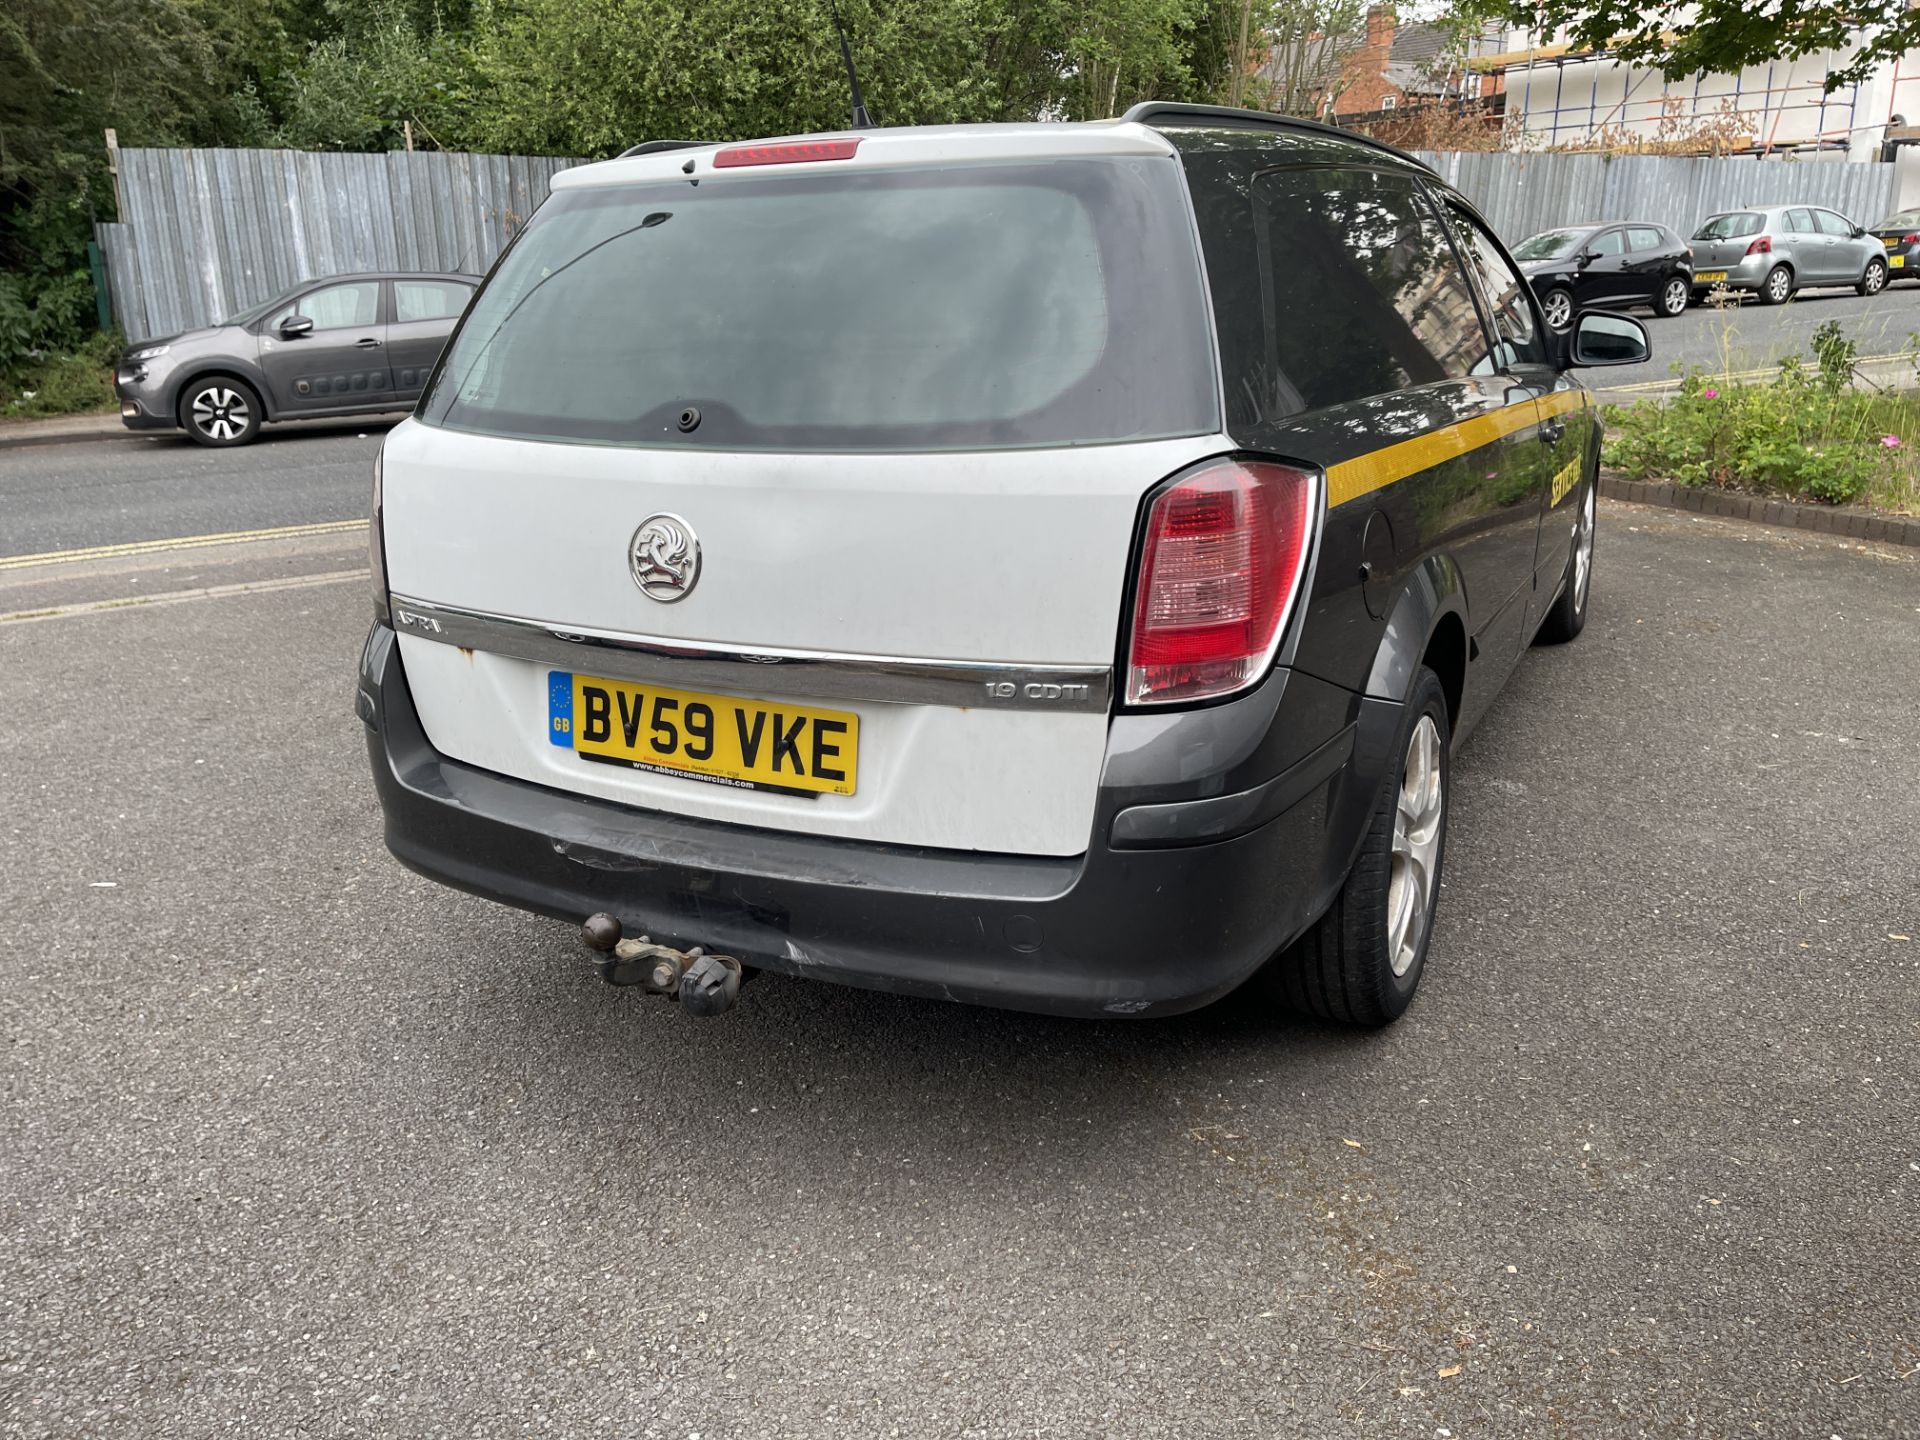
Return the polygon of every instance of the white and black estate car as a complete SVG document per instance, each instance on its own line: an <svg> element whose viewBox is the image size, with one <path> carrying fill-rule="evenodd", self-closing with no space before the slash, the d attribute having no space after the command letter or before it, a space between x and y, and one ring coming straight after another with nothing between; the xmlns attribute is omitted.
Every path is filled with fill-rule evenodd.
<svg viewBox="0 0 1920 1440"><path fill-rule="evenodd" d="M1095 1016L1169 1015L1228 993L1272 963L1295 1002L1328 1017L1377 1025L1403 1012L1423 972L1445 846L1451 756L1536 636L1570 640L1584 624L1594 553L1595 412L1569 365L1640 362L1649 351L1638 321L1595 312L1550 335L1513 260L1469 205L1418 162L1380 144L1268 115L1151 103L1115 122L879 130L650 152L568 171L483 284L411 419L389 433L374 481L376 620L363 652L358 699L393 854L434 879L582 926L604 972L713 1014L759 969L974 1003Z"/></svg>
<svg viewBox="0 0 1920 1440"><path fill-rule="evenodd" d="M124 425L135 430L180 428L202 445L221 447L250 443L265 422L405 410L415 405L435 362L478 283L475 276L449 273L347 274L309 281L214 326L143 342L130 348L115 370L115 388Z"/></svg>

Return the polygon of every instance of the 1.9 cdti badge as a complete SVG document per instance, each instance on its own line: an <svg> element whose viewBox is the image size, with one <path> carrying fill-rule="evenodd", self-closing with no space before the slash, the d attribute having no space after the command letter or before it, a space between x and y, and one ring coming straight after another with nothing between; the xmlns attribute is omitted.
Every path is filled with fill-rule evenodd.
<svg viewBox="0 0 1920 1440"><path fill-rule="evenodd" d="M636 585L650 598L663 603L673 603L685 597L694 587L699 577L701 560L699 543L688 523L678 515L660 513L649 517L636 529L629 543L629 568Z"/></svg>

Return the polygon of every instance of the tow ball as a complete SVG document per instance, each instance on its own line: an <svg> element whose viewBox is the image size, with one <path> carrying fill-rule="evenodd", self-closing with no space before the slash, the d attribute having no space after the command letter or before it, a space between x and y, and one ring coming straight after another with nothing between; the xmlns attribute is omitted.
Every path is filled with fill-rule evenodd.
<svg viewBox="0 0 1920 1440"><path fill-rule="evenodd" d="M649 937L622 938L622 926L616 917L601 912L589 918L582 927L582 941L596 953L596 967L603 981L616 986L634 986L678 1000L688 1013L702 1019L719 1015L734 1007L746 975L742 962L731 956L707 953L700 945L684 951L652 942Z"/></svg>

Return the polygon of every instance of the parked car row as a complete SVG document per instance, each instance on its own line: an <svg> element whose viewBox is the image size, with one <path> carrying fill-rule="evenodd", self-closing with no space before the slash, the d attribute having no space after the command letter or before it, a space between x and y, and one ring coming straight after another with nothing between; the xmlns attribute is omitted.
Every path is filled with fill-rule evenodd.
<svg viewBox="0 0 1920 1440"><path fill-rule="evenodd" d="M1900 211L1868 229L1831 210L1813 205L1744 207L1707 216L1687 242L1666 226L1646 222L1586 223L1556 228L1529 237L1513 250L1536 293L1549 326L1564 331L1581 308L1650 307L1657 316L1674 317L1716 290L1754 294L1761 304L1781 304L1802 287L1851 286L1864 296L1878 294L1894 279L1920 275L1920 210Z"/></svg>

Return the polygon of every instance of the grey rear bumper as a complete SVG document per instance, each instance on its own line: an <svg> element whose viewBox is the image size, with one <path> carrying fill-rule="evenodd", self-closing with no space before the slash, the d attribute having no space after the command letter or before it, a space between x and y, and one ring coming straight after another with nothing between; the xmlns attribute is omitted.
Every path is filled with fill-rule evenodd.
<svg viewBox="0 0 1920 1440"><path fill-rule="evenodd" d="M608 910L627 928L684 949L699 944L765 969L864 987L1010 1008L1091 1016L1168 1014L1201 1006L1238 986L1321 913L1349 868L1380 780L1400 708L1283 671L1236 704L1178 715L1116 717L1094 834L1084 855L1066 858L994 855L871 844L731 826L625 807L488 773L438 754L421 730L391 630L376 624L363 654L358 701L392 854L419 873L482 896L571 922Z"/></svg>

